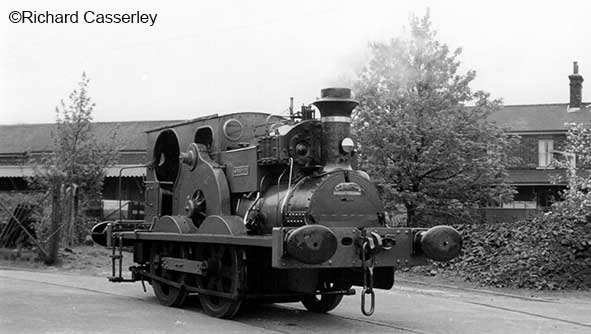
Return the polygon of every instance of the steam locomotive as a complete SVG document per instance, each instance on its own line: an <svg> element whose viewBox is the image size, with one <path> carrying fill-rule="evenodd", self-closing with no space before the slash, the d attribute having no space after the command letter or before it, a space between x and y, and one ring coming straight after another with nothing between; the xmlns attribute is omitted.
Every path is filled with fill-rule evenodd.
<svg viewBox="0 0 591 334"><path fill-rule="evenodd" d="M429 229L392 227L374 186L365 172L355 169L355 145L350 132L351 115L358 102L351 98L351 90L344 88L328 88L321 91L321 98L288 117L257 113L240 113L208 116L148 131L148 139L145 217L143 221L120 220L100 223L92 231L94 242L112 248L113 282L141 281L150 283L160 304L181 307L190 293L197 294L204 312L214 317L233 318L245 300L268 302L301 302L310 311L323 313L334 309L344 296L357 293L351 286L361 286L361 311L370 316L375 308L374 288L389 289L394 285L394 269L426 264L428 258L438 261L447 261L457 256L461 248L461 237L452 227L438 226ZM122 276L123 250L132 250L135 265L130 267L131 279ZM320 113L320 120L315 117L315 107Z"/></svg>

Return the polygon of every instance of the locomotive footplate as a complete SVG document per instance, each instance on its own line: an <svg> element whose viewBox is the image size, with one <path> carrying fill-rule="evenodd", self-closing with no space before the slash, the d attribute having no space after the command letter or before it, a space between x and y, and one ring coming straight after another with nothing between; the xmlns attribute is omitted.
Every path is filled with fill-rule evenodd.
<svg viewBox="0 0 591 334"><path fill-rule="evenodd" d="M319 225L308 225L300 228L285 227L273 229L272 236L273 243L272 250L272 266L279 269L298 268L345 268L354 267L361 268L364 262L361 258L369 258L368 252L371 252L375 267L391 267L400 268L427 264L427 258L421 250L421 236L429 230L421 228L400 228L376 227L363 229L339 227L326 227L318 228ZM303 256L299 256L299 252L311 258L310 254L316 252L323 253L315 258L326 259L318 263L306 263L302 261ZM367 254L362 254L363 248ZM300 235L294 237L295 233Z"/></svg>

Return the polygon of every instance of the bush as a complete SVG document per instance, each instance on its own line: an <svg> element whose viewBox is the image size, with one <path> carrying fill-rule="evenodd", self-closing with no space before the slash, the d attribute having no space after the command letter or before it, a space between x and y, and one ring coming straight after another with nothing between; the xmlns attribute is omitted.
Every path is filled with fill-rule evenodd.
<svg viewBox="0 0 591 334"><path fill-rule="evenodd" d="M474 225L459 225L455 227L462 233L464 243L462 255L448 263L438 263L433 265L448 271L455 272L467 280L490 286L544 289L591 289L591 223L583 220L551 214L542 217L514 223L505 223Z"/></svg>
<svg viewBox="0 0 591 334"><path fill-rule="evenodd" d="M51 204L46 194L37 192L10 192L8 193L0 193L0 200L4 207L9 211L0 210L0 221L2 224L1 231L11 218L15 208L20 204L30 205L34 208L30 218L34 221L34 235L36 235L38 240L43 240L47 237L49 229L49 223L51 215Z"/></svg>
<svg viewBox="0 0 591 334"><path fill-rule="evenodd" d="M0 201L9 211L0 210L0 233L11 217L11 212L20 204L31 204L34 208L31 217L34 222L34 234L41 245L45 247L52 233L50 229L52 208L51 199L51 194L42 192L12 192L8 193L0 193ZM82 243L96 221L86 216L81 210L74 225L73 238L73 244L77 245ZM63 242L65 238L65 227L66 217L60 224L60 234Z"/></svg>

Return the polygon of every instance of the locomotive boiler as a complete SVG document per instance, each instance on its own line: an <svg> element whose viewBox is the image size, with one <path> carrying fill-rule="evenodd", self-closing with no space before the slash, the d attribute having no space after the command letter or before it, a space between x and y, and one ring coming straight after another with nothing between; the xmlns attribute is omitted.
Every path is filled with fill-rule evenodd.
<svg viewBox="0 0 591 334"><path fill-rule="evenodd" d="M449 226L437 226L430 229L399 227L392 227L375 187L366 173L355 169L355 144L350 134L351 114L357 103L347 88L328 88L321 91L322 97L289 118L260 113L240 113L208 116L148 131L145 221L120 220L100 223L93 228L93 238L98 243L112 248L113 282L138 281L150 283L158 300L166 306L182 306L188 294L197 294L204 312L215 317L232 318L245 300L268 302L301 302L311 312L327 312L335 308L344 296L356 294L355 286L361 287L361 311L367 315L373 313L375 302L374 288L390 289L394 282L394 270L405 267L426 264L428 258L445 262L459 254L461 246L460 234ZM125 249L133 251L134 266L130 268L132 278L122 278L121 259ZM317 108L321 118L314 117Z"/></svg>

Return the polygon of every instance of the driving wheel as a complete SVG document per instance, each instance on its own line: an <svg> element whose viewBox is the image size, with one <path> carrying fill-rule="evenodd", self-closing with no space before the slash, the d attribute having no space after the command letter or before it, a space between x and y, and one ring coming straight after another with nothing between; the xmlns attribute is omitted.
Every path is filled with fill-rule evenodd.
<svg viewBox="0 0 591 334"><path fill-rule="evenodd" d="M167 270L162 267L161 259L167 256L184 258L182 248L173 246L167 246L156 243L151 246L151 257L150 274L178 283L182 283L186 277L184 273ZM170 307L179 307L183 305L186 299L188 293L185 289L176 287L154 279L152 281L152 285L155 295L161 304Z"/></svg>
<svg viewBox="0 0 591 334"><path fill-rule="evenodd" d="M238 295L242 291L246 276L245 257L244 251L232 246L224 245L208 245L203 247L202 252L202 261L207 262L207 270L205 275L199 277L198 282L198 287L216 292L234 296L233 298L205 293L199 293L199 299L205 313L211 316L219 318L230 318L234 317L240 308L243 299Z"/></svg>

